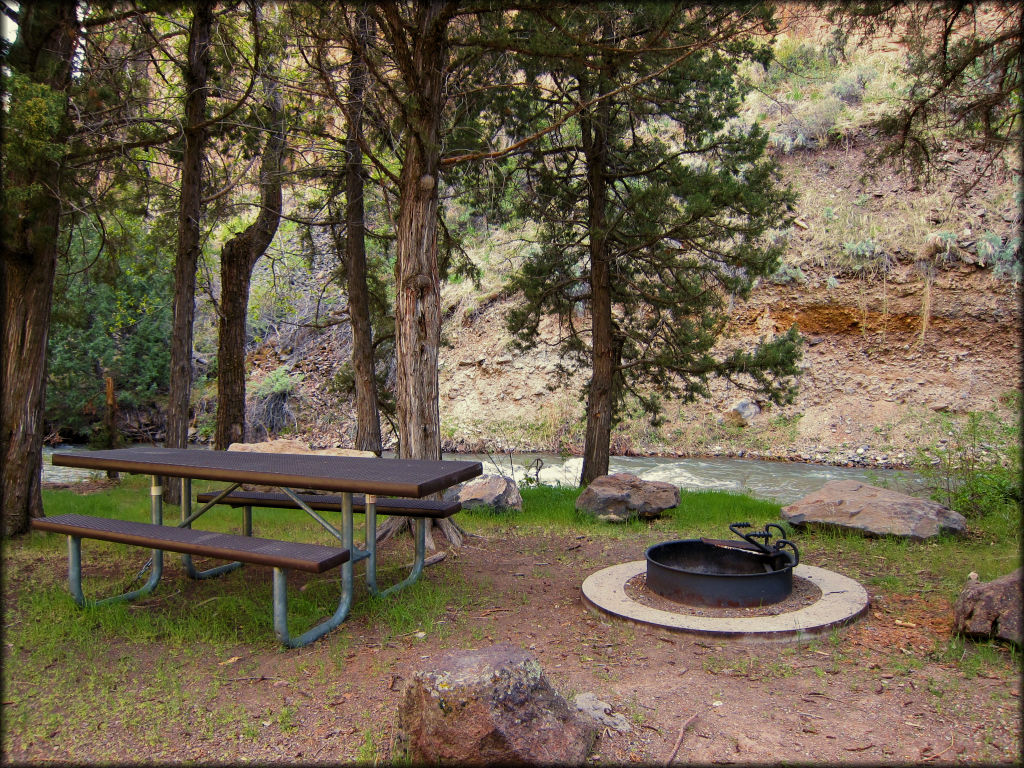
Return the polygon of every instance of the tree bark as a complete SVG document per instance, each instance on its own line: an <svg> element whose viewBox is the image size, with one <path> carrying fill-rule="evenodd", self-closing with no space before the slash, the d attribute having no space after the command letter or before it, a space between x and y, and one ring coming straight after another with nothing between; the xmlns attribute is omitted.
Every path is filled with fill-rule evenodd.
<svg viewBox="0 0 1024 768"><path fill-rule="evenodd" d="M3 345L0 355L0 503L5 538L28 531L30 517L43 517L40 483L46 375L46 356L58 247L61 207L61 165L59 159L17 167L5 162L3 184L8 193L16 189L35 189L3 212L4 224L0 262L0 336ZM66 95L70 82L71 64L79 35L75 5L68 3L21 3L19 31L5 66L63 96L60 125L50 138L53 145L62 147L70 134Z"/></svg>
<svg viewBox="0 0 1024 768"><path fill-rule="evenodd" d="M356 449L382 453L382 441L376 385L374 352L366 273L364 186L363 179L364 167L361 147L362 121L367 78L366 51L370 30L370 19L365 7L361 6L355 10L356 43L349 70L348 131L345 148L346 154L346 253L349 315L353 338L352 360L354 375L357 424Z"/></svg>
<svg viewBox="0 0 1024 768"><path fill-rule="evenodd" d="M217 387L218 397L214 449L224 451L232 442L243 442L246 438L245 408L246 398L245 369L246 323L252 271L271 243L278 229L282 208L282 186L281 167L286 145L283 102L276 81L264 72L263 83L268 131L262 157L259 178L261 193L260 213L252 224L225 243L221 253L221 296L219 318Z"/></svg>
<svg viewBox="0 0 1024 768"><path fill-rule="evenodd" d="M207 131L203 126L208 96L208 73L213 16L212 4L204 0L196 3L190 27L185 82L184 150L181 168L181 181L176 260L169 391L165 445L174 448L186 448L188 437L192 375L193 327L195 311L196 270L200 251L200 221L202 210L202 167ZM164 490L164 499L169 503L179 503L180 489L178 483L169 483Z"/></svg>
<svg viewBox="0 0 1024 768"><path fill-rule="evenodd" d="M383 12L389 15L392 50L408 52L396 61L411 97L405 106L408 119L400 184L400 206L396 236L396 263L395 267L396 401L399 430L399 454L401 458L440 460L439 386L437 365L440 339L440 283L437 258L438 203L438 176L441 154L440 138L445 68L448 54L446 31L448 7L436 1L413 6L415 18L408 26L397 19L397 10L384 5ZM460 546L464 532L451 518L439 520L437 526L454 546ZM392 517L380 528L378 540L383 541L412 520ZM427 547L433 551L432 522L427 520ZM403 34L411 26L411 34Z"/></svg>
<svg viewBox="0 0 1024 768"><path fill-rule="evenodd" d="M443 63L447 54L444 25L438 22L440 3L428 3L417 10L417 32L410 41L412 46L408 86L415 97L408 106L411 122L406 133L404 161L400 181L400 206L397 230L395 277L396 295L396 400L399 430L399 454L401 458L440 460L440 438L437 364L440 338L440 285L437 258L438 172L440 161L440 126L443 97Z"/></svg>
<svg viewBox="0 0 1024 768"><path fill-rule="evenodd" d="M614 379L618 364L615 348L611 291L611 263L609 257L607 216L608 196L607 166L608 160L608 121L610 117L610 99L599 103L594 111L580 114L588 180L590 276L592 326L592 373L588 395L583 463L580 484L584 488L597 477L608 474L611 426L614 407Z"/></svg>

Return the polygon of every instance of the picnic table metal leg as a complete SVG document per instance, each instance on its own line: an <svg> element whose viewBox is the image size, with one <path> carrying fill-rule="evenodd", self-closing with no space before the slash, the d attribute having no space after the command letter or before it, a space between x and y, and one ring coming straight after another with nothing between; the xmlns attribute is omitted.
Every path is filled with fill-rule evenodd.
<svg viewBox="0 0 1024 768"><path fill-rule="evenodd" d="M414 520L415 557L412 569L407 577L400 582L384 590L380 590L377 583L376 560L376 521L374 497L367 495L366 500L367 530L367 547L370 551L366 577L368 588L371 594L377 597L384 597L416 582L422 574L425 560L425 539L426 525L424 518L418 518Z"/></svg>
<svg viewBox="0 0 1024 768"><path fill-rule="evenodd" d="M106 604L133 600L148 594L155 589L162 575L163 559L163 550L153 549L150 563L152 567L149 579L140 589L98 600L92 600L85 597L82 586L81 559L81 538L76 536L68 536L69 554L69 589L74 600L80 606L98 606ZM158 478L154 475L151 487L151 523L158 525L162 524L162 489Z"/></svg>
<svg viewBox="0 0 1024 768"><path fill-rule="evenodd" d="M184 569L189 577L193 579L204 579L213 578L235 570L244 565L239 560L217 566L201 571L197 570L194 565L190 554L181 554ZM181 478L181 527L190 528L192 522L187 522L191 516L191 478ZM245 535L251 535L251 521L250 519L249 532Z"/></svg>
<svg viewBox="0 0 1024 768"><path fill-rule="evenodd" d="M351 608L354 589L353 568L354 562L351 556L341 567L341 595L337 609L332 616L296 638L291 637L288 629L287 614L287 569L275 567L273 571L273 615L275 635L284 646L295 648L309 644L340 625L347 616ZM341 538L342 544L351 554L354 550L352 502L351 493L342 493L342 525Z"/></svg>
<svg viewBox="0 0 1024 768"><path fill-rule="evenodd" d="M365 530L365 547L367 552L366 581L368 589L371 595L377 595L379 591L377 586L376 577L377 562L376 555L376 496L367 493L364 498Z"/></svg>

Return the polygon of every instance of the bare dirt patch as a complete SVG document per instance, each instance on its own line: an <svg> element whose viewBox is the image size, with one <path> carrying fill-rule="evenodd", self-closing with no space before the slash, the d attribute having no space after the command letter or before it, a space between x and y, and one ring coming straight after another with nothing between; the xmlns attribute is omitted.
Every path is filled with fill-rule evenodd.
<svg viewBox="0 0 1024 768"><path fill-rule="evenodd" d="M147 708L152 674L172 674L181 677L181 713L139 728L127 712L105 714L108 726L102 739L73 722L29 738L8 725L3 736L7 761L72 760L77 763L109 760L308 762L390 761L397 709L407 681L439 651L508 642L534 653L554 685L566 697L589 690L631 720L630 733L602 732L591 760L596 763L665 763L688 721L676 761L683 763L776 763L1015 762L1020 755L1019 680L1008 660L970 676L935 650L949 639L951 605L933 596L885 594L869 590L873 605L865 618L823 641L808 645L740 643L710 640L619 622L582 606L581 581L597 569L640 557L650 541L618 541L578 534L524 535L513 529L469 539L461 550L426 570L425 581L448 590L453 600L433 623L400 636L388 635L384 621L361 612L311 647L285 652L260 639L225 651L165 649L158 643L115 642L104 652L125 670L119 679L127 700ZM5 702L34 693L16 685L5 693ZM94 671L68 668L53 673L80 675L84 686ZM246 579L269 579L262 569L253 569ZM181 587L167 583L163 597Z"/></svg>

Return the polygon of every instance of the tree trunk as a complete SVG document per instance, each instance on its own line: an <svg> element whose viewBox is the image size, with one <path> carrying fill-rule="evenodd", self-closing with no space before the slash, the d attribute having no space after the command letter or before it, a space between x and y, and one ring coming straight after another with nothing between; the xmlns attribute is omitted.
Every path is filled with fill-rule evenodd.
<svg viewBox="0 0 1024 768"><path fill-rule="evenodd" d="M5 163L3 184L8 193L18 189L36 189L3 212L4 232L0 249L0 340L0 479L0 500L4 538L28 531L30 517L43 517L40 485L46 374L46 355L57 257L61 208L61 164L51 158L45 162ZM78 33L75 4L65 3L21 3L18 36L4 66L62 97L60 124L50 138L52 146L64 146L70 133L66 96Z"/></svg>
<svg viewBox="0 0 1024 768"><path fill-rule="evenodd" d="M110 449L118 447L120 443L117 427L117 409L115 383L113 376L105 376L105 385L104 437L103 444L105 448ZM120 476L119 472L115 470L107 470L106 474L108 479L115 481L119 480Z"/></svg>
<svg viewBox="0 0 1024 768"><path fill-rule="evenodd" d="M417 98L408 107L412 124L406 134L404 162L400 182L400 206L397 230L395 277L396 295L396 395L401 458L438 460L440 456L437 365L440 337L440 285L437 259L438 173L440 162L440 130L444 60L447 52L443 26L436 23L440 5L431 3L419 8L417 33L411 41L412 90Z"/></svg>
<svg viewBox="0 0 1024 768"><path fill-rule="evenodd" d="M347 114L348 134L346 141L346 251L349 315L353 338L352 362L354 371L357 420L356 449L382 453L382 440L376 386L374 353L366 274L364 190L362 152L360 144L367 75L365 47L369 39L370 21L366 8L361 6L355 10L357 45L353 51L349 74L350 85Z"/></svg>
<svg viewBox="0 0 1024 768"><path fill-rule="evenodd" d="M588 183L590 278L592 325L592 374L588 395L583 463L580 484L584 488L597 477L608 474L611 425L614 407L614 379L618 363L614 347L611 290L611 267L607 237L608 183L607 179L608 147L607 125L610 118L610 99L605 99L597 105L594 112L581 114L581 123L587 167Z"/></svg>
<svg viewBox="0 0 1024 768"><path fill-rule="evenodd" d="M414 33L392 48L408 50L408 57L398 63L409 91L415 97L406 105L409 118L405 142L405 153L400 182L400 206L397 230L395 277L396 295L395 317L396 345L396 401L399 431L399 454L401 458L440 460L439 390L437 365L440 339L440 285L437 256L438 200L438 175L441 154L440 135L443 102L444 64L447 60L446 21L442 19L443 5L434 1L415 6ZM436 524L454 546L460 546L464 532L449 518ZM382 526L377 540L384 540L409 521L393 517ZM427 545L434 550L431 521L427 521ZM403 25L391 25L392 35Z"/></svg>
<svg viewBox="0 0 1024 768"><path fill-rule="evenodd" d="M202 164L207 131L203 126L206 111L210 46L213 16L211 3L201 0L195 6L189 34L188 61L185 76L184 150L181 169L181 182L177 248L175 264L174 305L171 345L170 380L165 446L175 448L186 448L188 437L192 367L193 328L195 309L196 272L200 248L200 221L202 210ZM168 483L164 490L164 499L169 503L179 503L180 492L179 483Z"/></svg>
<svg viewBox="0 0 1024 768"><path fill-rule="evenodd" d="M275 80L264 73L263 82L266 113L269 129L261 160L260 174L261 204L260 212L255 222L225 243L221 253L221 296L219 318L217 387L218 397L214 449L225 450L232 442L244 442L246 437L245 408L246 398L245 373L246 323L252 271L271 243L278 229L282 207L282 186L281 167L286 144L283 103Z"/></svg>

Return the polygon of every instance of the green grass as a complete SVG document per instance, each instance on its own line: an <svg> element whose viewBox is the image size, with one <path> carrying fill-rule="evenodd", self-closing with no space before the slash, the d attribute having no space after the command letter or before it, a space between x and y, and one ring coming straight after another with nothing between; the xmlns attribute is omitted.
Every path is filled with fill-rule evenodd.
<svg viewBox="0 0 1024 768"><path fill-rule="evenodd" d="M2 673L6 700L3 728L25 742L43 743L53 732L73 730L77 740L96 740L97 716L154 749L153 757L169 746L165 734L178 732L188 723L237 743L261 739L267 727L285 736L295 725L297 711L283 703L259 716L260 728L230 695L226 680L256 674L260 655L283 653L272 634L270 570L246 567L210 583L182 579L178 557L167 553L164 579L155 593L136 603L79 609L67 594L65 537L34 532L3 545L4 621L8 657ZM804 562L834 569L861 581L872 591L953 601L973 569L985 581L1012 571L1020 560L1020 533L1016 516L998 511L973 518L966 537L943 536L927 542L868 538L833 530L790 531ZM576 512L577 488L543 487L523 488L523 513L461 512L456 519L466 530L492 538L573 535L608 541L730 536L727 524L742 521L758 526L779 521L780 505L738 494L713 491L683 491L679 505L657 521L610 524ZM385 600L370 599L357 575L356 601L348 622L372 632L381 643L417 643L430 638L458 646L480 641L490 630L464 618L486 604L494 585L485 578L469 584L450 571L441 580L428 573L419 583ZM43 491L48 514L77 513L144 521L149 519L148 483L129 477L118 486L95 494L79 495L67 490ZM150 554L145 550L86 540L83 544L86 593L94 596L126 590ZM289 619L293 632L303 631L332 613L338 598L337 573L314 576L296 574L289 578ZM1006 654L1000 645L951 638L927 654L930 661L955 665L966 679L1005 670ZM253 510L255 535L330 543L329 534L301 511ZM319 676L326 687L350 662L352 636L335 631L321 641L326 649L318 668L301 669L296 674ZM727 656L707 658L706 664L736 674L785 676L795 672L787 657L746 658ZM380 580L383 586L404 577L412 547L400 546L382 550ZM217 507L201 520L203 529L238 531L240 512ZM380 754L379 734L371 727L365 730L360 755L368 760ZM603 675L614 679L616 659L593 659ZM601 626L602 637L610 632L629 647L626 629ZM917 660L896 656L892 664L911 671ZM177 520L178 508L167 507L165 521ZM1012 667L1020 668L1020 654L1011 650ZM833 673L828 661L820 661L824 676ZM123 758L111 744L107 759Z"/></svg>

